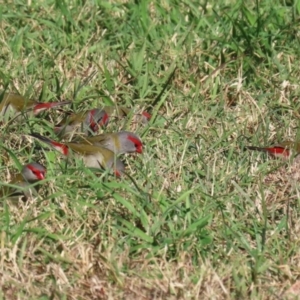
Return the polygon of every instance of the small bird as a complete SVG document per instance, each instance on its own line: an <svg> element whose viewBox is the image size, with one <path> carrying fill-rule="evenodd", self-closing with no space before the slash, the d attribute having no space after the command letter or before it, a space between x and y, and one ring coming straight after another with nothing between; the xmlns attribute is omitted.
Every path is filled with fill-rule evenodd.
<svg viewBox="0 0 300 300"><path fill-rule="evenodd" d="M99 128L107 125L109 118L106 112L101 109L96 108L87 111L81 112L77 114L73 114L65 119L59 124L54 128L55 133L60 137L64 137L70 133L77 131L78 129L82 131L87 134L90 132L97 132Z"/></svg>
<svg viewBox="0 0 300 300"><path fill-rule="evenodd" d="M106 133L90 137L80 136L75 140L82 144L87 144L104 147L112 151L116 154L131 153L143 153L143 144L140 138L135 134L131 132L125 131L121 131L114 133Z"/></svg>
<svg viewBox="0 0 300 300"><path fill-rule="evenodd" d="M38 181L45 179L46 175L46 168L40 164L35 162L31 162L23 166L22 172L18 174L13 177L13 178L9 183L9 184L18 186L23 187L29 186L31 184ZM30 189L26 191L27 190L18 190L17 188L7 187L3 187L0 191L0 195L1 197L5 196L12 197L23 195L27 198L30 194Z"/></svg>
<svg viewBox="0 0 300 300"><path fill-rule="evenodd" d="M0 104L0 116L2 115L3 116L7 114L12 115L17 115L22 113L23 112L31 112L35 115L36 115L44 111L52 108L61 106L66 105L71 103L70 101L54 102L43 103L32 100L27 99L22 96L18 94L12 93L4 93L2 100Z"/></svg>
<svg viewBox="0 0 300 300"><path fill-rule="evenodd" d="M122 161L116 157L114 153L110 150L103 147L85 144L75 143L72 142L60 143L47 138L36 133L29 134L45 143L46 143L65 156L70 156L72 152L83 159L84 163L87 167L105 169L113 169L116 176L119 177L124 173L125 167Z"/></svg>
<svg viewBox="0 0 300 300"><path fill-rule="evenodd" d="M260 151L265 152L276 158L282 158L286 159L290 157L293 153L300 153L300 143L295 143L291 141L287 141L280 144L281 145L276 145L268 147L260 147L250 146L246 146L246 149Z"/></svg>

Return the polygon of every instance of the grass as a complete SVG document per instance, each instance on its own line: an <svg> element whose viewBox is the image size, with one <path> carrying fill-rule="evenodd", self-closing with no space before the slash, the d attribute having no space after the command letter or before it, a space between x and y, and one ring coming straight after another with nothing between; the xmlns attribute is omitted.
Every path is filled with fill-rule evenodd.
<svg viewBox="0 0 300 300"><path fill-rule="evenodd" d="M296 1L264 0L246 4L242 1L156 1L46 1L15 1L0 7L0 40L1 44L0 65L1 88L41 101L72 100L71 110L78 111L114 103L148 111L154 116L147 125L134 124L128 120L111 121L106 131L114 131L126 128L139 134L145 145L144 155L121 157L126 161L128 176L120 179L84 168L81 161L66 161L56 152L36 147L41 145L27 136L31 130L52 135L51 126L64 116L62 111L55 111L40 117L26 119L22 122L11 121L1 125L1 180L4 185L21 165L31 160L42 162L48 169L47 177L38 196L24 203L2 198L0 209L1 239L1 299L290 299L288 293L292 288L298 296L297 284L299 277L299 187L294 164L268 158L265 154L243 151L246 145L262 146L299 138L299 22L300 4Z"/></svg>

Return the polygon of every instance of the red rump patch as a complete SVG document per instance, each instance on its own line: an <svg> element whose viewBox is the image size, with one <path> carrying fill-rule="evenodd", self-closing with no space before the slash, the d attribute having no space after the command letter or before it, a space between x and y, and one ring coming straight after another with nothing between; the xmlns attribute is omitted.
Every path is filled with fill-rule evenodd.
<svg viewBox="0 0 300 300"><path fill-rule="evenodd" d="M143 149L142 150L143 146L142 142L138 139L130 135L128 135L127 139L128 137L128 141L129 140L134 144L136 148L136 152L138 153L142 153Z"/></svg>
<svg viewBox="0 0 300 300"><path fill-rule="evenodd" d="M53 108L59 106L65 105L71 103L68 101L65 101L61 102L54 102L42 103L38 103L34 106L33 110L35 115L36 115L45 110Z"/></svg>
<svg viewBox="0 0 300 300"><path fill-rule="evenodd" d="M274 156L280 156L289 157L290 155L290 151L288 149L281 146L275 146L273 147L265 148L266 151L270 154Z"/></svg>
<svg viewBox="0 0 300 300"><path fill-rule="evenodd" d="M53 103L39 103L35 105L34 108L34 114L36 114L40 113L40 112L48 109L52 107L53 105ZM55 102L54 104L56 104Z"/></svg>
<svg viewBox="0 0 300 300"><path fill-rule="evenodd" d="M64 155L66 156L68 155L69 149L67 145L63 144L53 141L51 141L51 145L58 151Z"/></svg>

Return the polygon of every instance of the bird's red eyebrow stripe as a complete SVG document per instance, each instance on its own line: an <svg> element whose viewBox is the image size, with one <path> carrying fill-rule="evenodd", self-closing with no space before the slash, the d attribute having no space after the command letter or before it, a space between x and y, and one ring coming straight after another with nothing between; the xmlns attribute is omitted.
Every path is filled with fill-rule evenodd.
<svg viewBox="0 0 300 300"><path fill-rule="evenodd" d="M94 131L96 123L95 124L94 116L96 112L96 109L92 109L89 113L89 124L90 128Z"/></svg>
<svg viewBox="0 0 300 300"><path fill-rule="evenodd" d="M143 144L142 143L140 140L134 137L129 135L127 138L132 142L135 144L136 148L136 152L141 153L142 153Z"/></svg>
<svg viewBox="0 0 300 300"><path fill-rule="evenodd" d="M101 121L101 124L99 125L104 126L108 123L109 117L107 113L105 113Z"/></svg>
<svg viewBox="0 0 300 300"><path fill-rule="evenodd" d="M95 115L97 111L97 109L94 109L90 111L89 116L89 125L90 127L94 132L98 130L98 125L100 125L102 127L106 125L108 121L109 118L106 112L103 116L103 117L98 120L95 120Z"/></svg>
<svg viewBox="0 0 300 300"><path fill-rule="evenodd" d="M26 166L35 174L37 175L35 176L39 177L37 178L41 180L45 178L45 174L43 173L46 173L42 171L35 168L31 165Z"/></svg>

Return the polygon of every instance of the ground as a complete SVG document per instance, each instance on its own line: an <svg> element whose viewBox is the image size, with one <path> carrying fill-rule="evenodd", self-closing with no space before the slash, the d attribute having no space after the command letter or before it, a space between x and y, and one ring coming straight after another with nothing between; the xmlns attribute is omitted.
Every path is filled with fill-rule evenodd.
<svg viewBox="0 0 300 300"><path fill-rule="evenodd" d="M0 184L4 187L21 165L31 160L39 161L47 167L48 173L38 192L26 201L15 201L2 197L0 206L1 242L1 299L293 299L300 297L299 278L300 270L299 250L300 240L298 159L295 154L288 160L274 159L265 153L247 150L245 146L264 146L299 140L300 93L299 28L298 24L300 9L298 2L264 0L246 4L242 1L105 1L14 1L1 7L1 28L0 83L2 91L19 93L28 99L44 102L70 100L72 105L36 116L1 121ZM33 131L55 138L53 127L68 113L106 105L122 105L131 109L132 114L126 118L112 118L104 131L132 130L140 136L144 144L143 155L121 155L127 166L126 175L117 179L106 171L96 171L85 168L80 159L67 159L28 135ZM148 123L135 122L133 115L145 110L153 116Z"/></svg>

